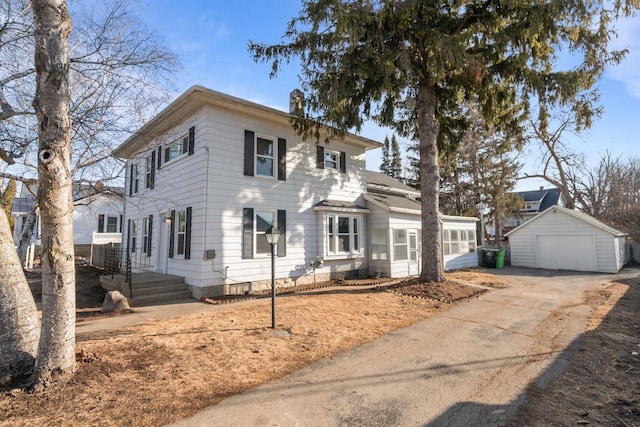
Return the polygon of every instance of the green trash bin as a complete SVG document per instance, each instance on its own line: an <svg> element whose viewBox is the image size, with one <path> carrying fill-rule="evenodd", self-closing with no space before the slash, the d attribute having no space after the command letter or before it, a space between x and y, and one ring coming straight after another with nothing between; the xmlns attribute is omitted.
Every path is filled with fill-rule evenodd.
<svg viewBox="0 0 640 427"><path fill-rule="evenodd" d="M504 264L504 260L505 252L504 250L499 250L496 259L496 268L503 268Z"/></svg>

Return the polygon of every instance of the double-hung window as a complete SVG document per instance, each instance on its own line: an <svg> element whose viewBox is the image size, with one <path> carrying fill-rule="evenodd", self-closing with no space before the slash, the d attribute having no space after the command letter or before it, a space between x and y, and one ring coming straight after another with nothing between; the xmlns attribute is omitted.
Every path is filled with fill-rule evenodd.
<svg viewBox="0 0 640 427"><path fill-rule="evenodd" d="M256 136L255 153L255 176L272 177L276 177L276 170L277 148L276 139L264 136Z"/></svg>
<svg viewBox="0 0 640 427"><path fill-rule="evenodd" d="M142 253L146 254L149 248L149 237L150 226L149 217L145 217L143 220L142 241L143 239L142 248Z"/></svg>
<svg viewBox="0 0 640 427"><path fill-rule="evenodd" d="M176 244L176 255L180 256L184 256L185 252L186 234L186 210L176 211L176 223L175 228L176 236L175 234Z"/></svg>
<svg viewBox="0 0 640 427"><path fill-rule="evenodd" d="M130 171L130 195L137 193L138 193L139 189L139 176L138 163L133 163L135 164L131 164Z"/></svg>
<svg viewBox="0 0 640 427"><path fill-rule="evenodd" d="M255 213L255 251L256 255L261 254L271 254L271 247L266 239L265 232L276 222L276 212L265 210L256 210Z"/></svg>
<svg viewBox="0 0 640 427"><path fill-rule="evenodd" d="M327 214L327 252L329 256L334 255L347 255L359 253L361 249L360 237L361 233L360 226L362 217L358 215L349 215Z"/></svg>
<svg viewBox="0 0 640 427"><path fill-rule="evenodd" d="M137 220L131 220L131 252L134 253L136 252L137 238Z"/></svg>
<svg viewBox="0 0 640 427"><path fill-rule="evenodd" d="M340 156L339 152L327 150L325 148L324 155L324 165L325 169L332 169L339 170L340 168Z"/></svg>
<svg viewBox="0 0 640 427"><path fill-rule="evenodd" d="M189 138L187 134L185 136L175 141L166 147L165 148L165 163L173 160L184 155L188 152L189 146Z"/></svg>

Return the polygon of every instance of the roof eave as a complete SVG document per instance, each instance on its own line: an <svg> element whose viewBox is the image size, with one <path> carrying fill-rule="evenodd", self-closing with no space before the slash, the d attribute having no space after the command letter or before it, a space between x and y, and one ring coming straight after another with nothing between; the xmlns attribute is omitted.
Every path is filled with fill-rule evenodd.
<svg viewBox="0 0 640 427"><path fill-rule="evenodd" d="M230 110L239 111L280 123L289 125L292 115L279 110L196 85L191 87L121 144L113 152L114 156L120 158L132 158L140 149L141 143L145 142L149 143L157 135L164 133L174 126L181 120L197 111L204 104L216 105ZM344 136L344 141L361 147L367 150L382 147L382 143L354 134L348 133Z"/></svg>

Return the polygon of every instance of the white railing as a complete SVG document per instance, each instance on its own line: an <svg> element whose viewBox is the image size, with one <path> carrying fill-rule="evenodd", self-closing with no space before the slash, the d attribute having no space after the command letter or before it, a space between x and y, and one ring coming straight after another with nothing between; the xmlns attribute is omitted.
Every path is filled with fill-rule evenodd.
<svg viewBox="0 0 640 427"><path fill-rule="evenodd" d="M101 233L93 232L92 240L92 244L99 245L107 244L112 243L121 243L122 237L122 233Z"/></svg>

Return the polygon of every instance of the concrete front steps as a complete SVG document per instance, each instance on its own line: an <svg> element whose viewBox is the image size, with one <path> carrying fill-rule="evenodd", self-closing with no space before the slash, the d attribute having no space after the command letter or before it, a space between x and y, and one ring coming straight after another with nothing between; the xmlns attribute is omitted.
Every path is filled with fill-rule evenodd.
<svg viewBox="0 0 640 427"><path fill-rule="evenodd" d="M101 276L100 281L103 288L109 291L116 290L120 292L127 297L130 306L134 307L139 306L171 303L189 300L194 300L188 287L185 283L183 277L153 272L140 272L138 273L132 273L132 285L131 294L125 276L118 274Z"/></svg>

